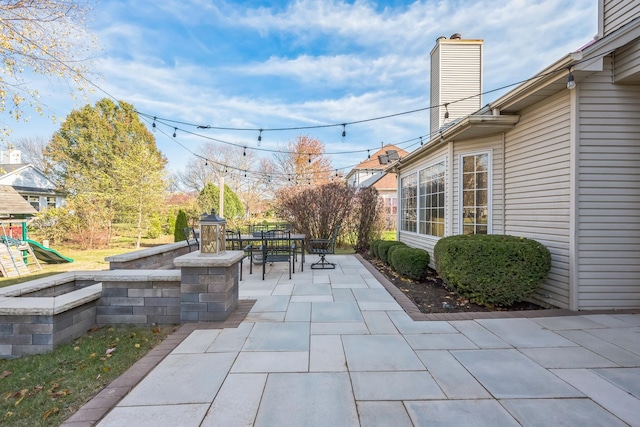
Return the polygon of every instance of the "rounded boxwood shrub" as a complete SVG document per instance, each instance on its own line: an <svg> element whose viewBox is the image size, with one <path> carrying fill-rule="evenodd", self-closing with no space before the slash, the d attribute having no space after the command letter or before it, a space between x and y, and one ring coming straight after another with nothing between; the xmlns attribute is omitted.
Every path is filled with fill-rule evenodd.
<svg viewBox="0 0 640 427"><path fill-rule="evenodd" d="M395 242L399 244L390 246L387 251L386 257L387 259L388 264L391 264L391 256L394 251L400 248L409 247L403 242Z"/></svg>
<svg viewBox="0 0 640 427"><path fill-rule="evenodd" d="M523 300L536 290L550 271L551 263L550 251L536 240L506 235L458 235L439 239L434 248L435 268L440 277L457 293L480 305L491 306L508 306Z"/></svg>
<svg viewBox="0 0 640 427"><path fill-rule="evenodd" d="M385 240L374 240L370 245L370 255L373 257L377 258L378 256L377 252L377 248L380 243L384 241Z"/></svg>
<svg viewBox="0 0 640 427"><path fill-rule="evenodd" d="M421 280L427 276L430 258L429 254L426 250L417 248L411 248L405 245L404 247L402 246L395 247L389 258L390 258L390 264L395 271L402 276L417 281Z"/></svg>
<svg viewBox="0 0 640 427"><path fill-rule="evenodd" d="M388 264L389 263L387 255L388 255L388 251L391 246L400 245L405 245L404 243L396 241L383 241L377 246L378 257L381 261Z"/></svg>

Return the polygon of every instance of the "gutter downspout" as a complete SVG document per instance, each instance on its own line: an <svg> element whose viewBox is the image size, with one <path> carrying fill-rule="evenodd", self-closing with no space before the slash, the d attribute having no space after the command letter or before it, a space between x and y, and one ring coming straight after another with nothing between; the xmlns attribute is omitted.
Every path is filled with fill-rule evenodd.
<svg viewBox="0 0 640 427"><path fill-rule="evenodd" d="M506 234L506 134L504 131L502 134L502 234Z"/></svg>

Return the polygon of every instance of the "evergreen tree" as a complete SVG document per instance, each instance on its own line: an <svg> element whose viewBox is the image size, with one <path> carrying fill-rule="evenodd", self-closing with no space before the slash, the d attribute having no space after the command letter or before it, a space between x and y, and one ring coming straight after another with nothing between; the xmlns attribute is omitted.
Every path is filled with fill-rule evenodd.
<svg viewBox="0 0 640 427"><path fill-rule="evenodd" d="M181 208L178 212L175 224L174 235L174 241L177 242L182 241L187 239L184 234L183 229L188 227L187 217L184 211Z"/></svg>

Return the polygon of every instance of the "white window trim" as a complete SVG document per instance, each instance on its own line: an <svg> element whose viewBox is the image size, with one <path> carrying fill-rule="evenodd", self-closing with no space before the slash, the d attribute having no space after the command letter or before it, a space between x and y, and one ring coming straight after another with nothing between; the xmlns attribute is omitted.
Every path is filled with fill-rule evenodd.
<svg viewBox="0 0 640 427"><path fill-rule="evenodd" d="M463 157L487 154L488 158L488 218L487 233L492 235L493 211L493 150L488 148L487 150L483 150L461 153L458 156L458 234L463 234L463 172Z"/></svg>
<svg viewBox="0 0 640 427"><path fill-rule="evenodd" d="M413 171L398 177L398 202L397 223L396 227L399 233L405 233L413 235L418 235L418 218L419 188L419 177L418 170L413 170ZM403 208L402 204L404 200L402 194L402 179L406 178L411 175L415 175L416 181L416 231L402 230L402 218Z"/></svg>
<svg viewBox="0 0 640 427"><path fill-rule="evenodd" d="M417 210L416 215L417 221L416 234L422 238L427 238L436 241L447 236L448 204L449 204L447 188L449 184L449 179L447 165L448 167L448 158L445 156L434 160L428 163L417 170L417 198L418 196L416 207ZM444 194L445 196L444 209L445 216L444 221L445 231L444 236L436 236L428 234L423 234L419 232L420 228L420 219L419 215L420 209L420 199L421 195L420 190L420 172L442 162L444 165L444 175L445 189Z"/></svg>

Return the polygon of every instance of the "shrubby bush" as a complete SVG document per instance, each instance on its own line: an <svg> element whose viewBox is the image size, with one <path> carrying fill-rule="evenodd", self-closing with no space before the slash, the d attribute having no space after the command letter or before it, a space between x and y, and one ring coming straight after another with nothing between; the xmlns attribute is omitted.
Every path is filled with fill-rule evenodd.
<svg viewBox="0 0 640 427"><path fill-rule="evenodd" d="M388 265L389 264L391 264L391 257L394 251L400 248L404 248L409 247L403 242L395 242L398 244L390 246L388 250L386 256Z"/></svg>
<svg viewBox="0 0 640 427"><path fill-rule="evenodd" d="M377 248L378 258L383 262L388 264L389 263L388 256L387 258L389 248L396 245L405 245L404 243L396 241L384 241L379 244Z"/></svg>
<svg viewBox="0 0 640 427"><path fill-rule="evenodd" d="M398 245L393 247L393 251L389 250L391 254L389 257L391 266L396 272L402 276L413 280L420 281L426 277L429 269L428 265L430 260L429 254L426 250L417 248L411 248L407 246L402 246Z"/></svg>
<svg viewBox="0 0 640 427"><path fill-rule="evenodd" d="M435 268L440 277L457 293L480 305L491 306L508 306L525 299L536 290L549 272L551 265L551 258L548 248L534 240L506 235L457 235L443 238L438 241L434 249Z"/></svg>
<svg viewBox="0 0 640 427"><path fill-rule="evenodd" d="M370 245L370 255L375 258L378 258L378 254L377 249L379 244L385 240L374 240Z"/></svg>

